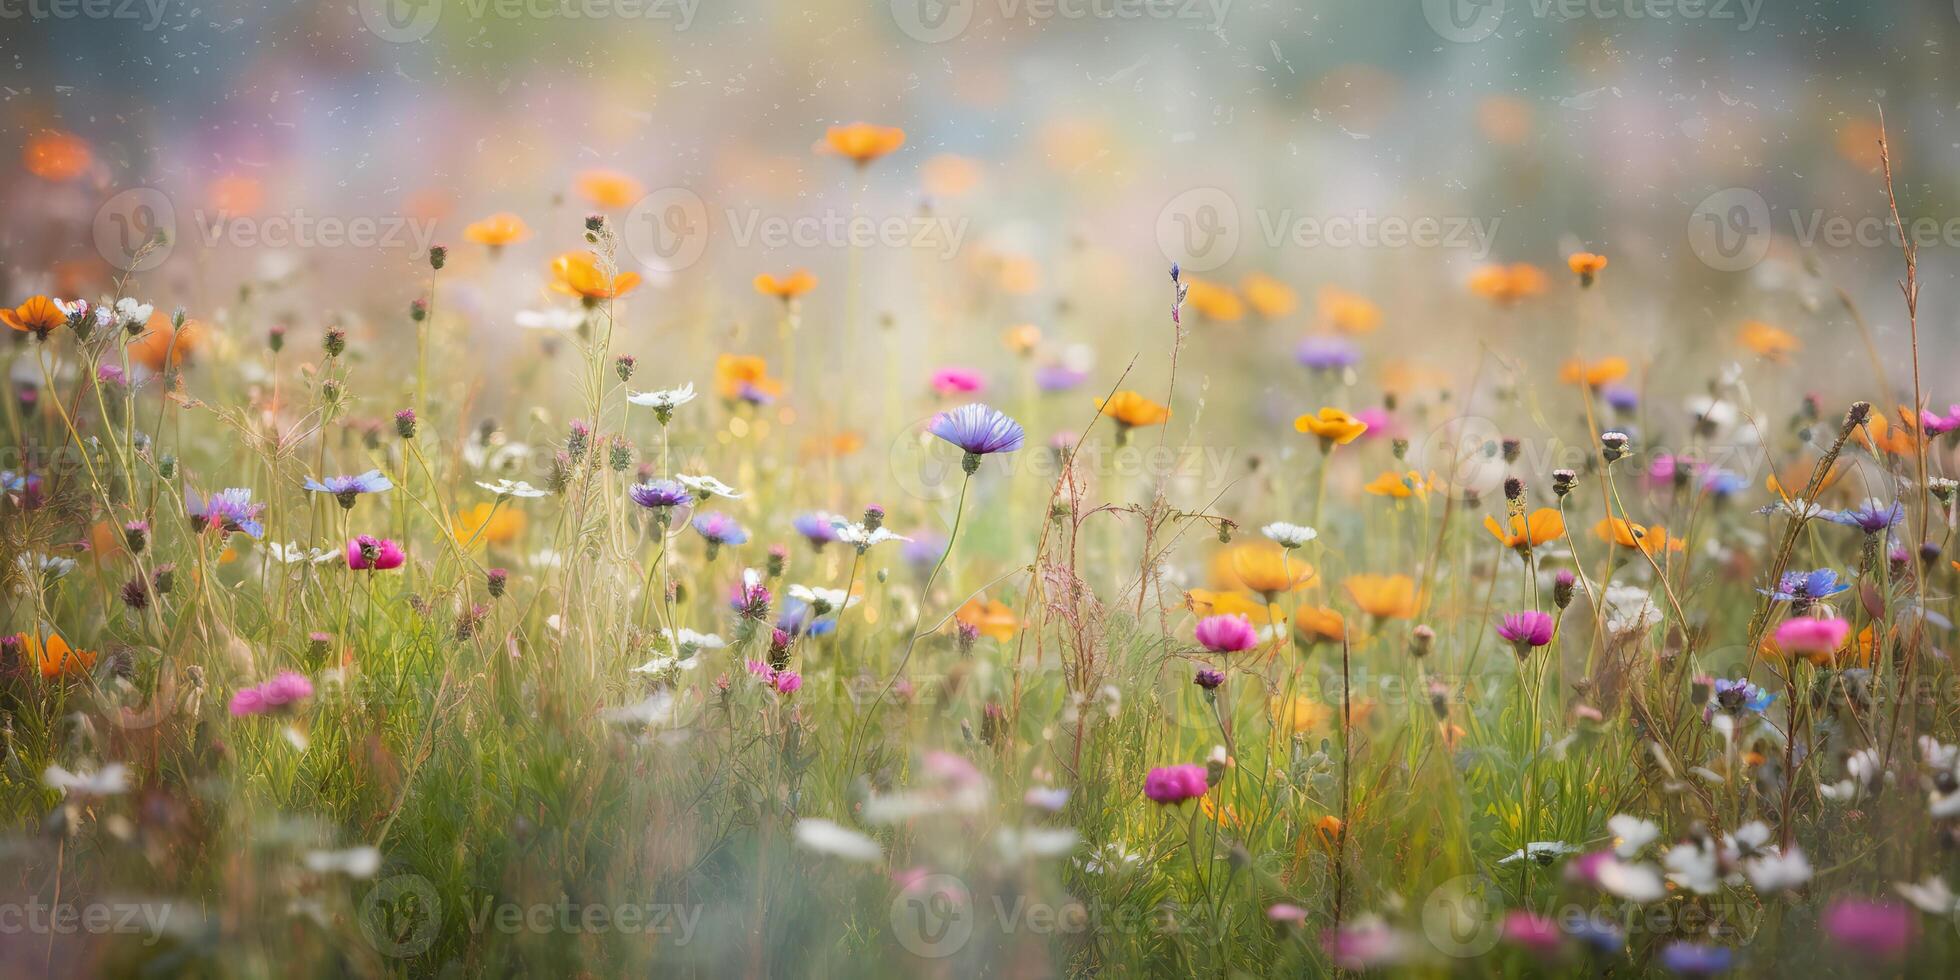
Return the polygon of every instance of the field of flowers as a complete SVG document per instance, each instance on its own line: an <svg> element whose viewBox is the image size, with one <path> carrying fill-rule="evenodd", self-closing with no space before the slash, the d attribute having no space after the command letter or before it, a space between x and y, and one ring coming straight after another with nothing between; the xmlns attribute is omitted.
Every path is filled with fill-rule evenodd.
<svg viewBox="0 0 1960 980"><path fill-rule="evenodd" d="M467 212L335 285L278 261L215 272L269 192L246 176L212 187L213 209L166 232L115 208L103 146L45 127L15 146L24 180L54 202L0 266L0 611L0 974L767 976L1337 975L1944 975L1960 955L1960 674L1952 660L1960 414L1950 358L1921 355L1921 337L1952 334L1922 314L1914 216L1892 202L1895 159L1876 118L1852 140L1864 197L1899 234L1852 283L1802 259L1777 266L1792 282L1732 306L1653 310L1678 270L1646 241L1596 240L1349 279L1243 256L1199 270L1076 247L1048 264L990 245L948 264L879 246L965 225L862 223L882 177L919 170L934 200L957 200L988 173L983 161L941 154L920 163L907 130L845 119L779 137L842 202L828 267L693 265L642 237L689 215L627 168L589 167L511 209ZM126 248L105 265L50 258L101 241L107 213ZM1172 239L1211 221L1202 207L1158 225ZM889 287L910 278L928 298L906 307ZM1010 299L1054 290L1038 316Z"/></svg>

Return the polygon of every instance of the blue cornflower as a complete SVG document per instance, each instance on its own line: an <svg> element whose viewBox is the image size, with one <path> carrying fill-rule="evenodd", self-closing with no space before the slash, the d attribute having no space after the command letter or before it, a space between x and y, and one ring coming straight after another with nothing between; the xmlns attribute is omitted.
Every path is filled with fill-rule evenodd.
<svg viewBox="0 0 1960 980"><path fill-rule="evenodd" d="M969 475L977 470L980 456L1018 450L1022 446L1025 434L1022 426L1004 413L982 403L970 403L940 414L932 419L928 429L932 434L964 451L963 468Z"/></svg>
<svg viewBox="0 0 1960 980"><path fill-rule="evenodd" d="M344 509L351 509L361 494L384 492L393 488L391 481L377 468L358 475L329 477L324 482L309 477L304 481L303 488L308 491L331 494Z"/></svg>
<svg viewBox="0 0 1960 980"><path fill-rule="evenodd" d="M819 618L815 616L811 603L792 597L785 600L775 627L793 636L804 635L820 637L833 633L837 627L837 621L834 615Z"/></svg>
<svg viewBox="0 0 1960 980"><path fill-rule="evenodd" d="M1824 568L1806 572L1800 571L1784 572L1774 590L1758 589L1759 593L1781 602L1805 602L1829 597L1850 589L1849 583L1840 581L1836 572L1831 569Z"/></svg>
<svg viewBox="0 0 1960 980"><path fill-rule="evenodd" d="M1696 976L1707 976L1725 972L1732 966L1734 958L1733 951L1726 947L1701 945L1677 940L1664 947L1661 953L1661 961L1668 970L1678 974Z"/></svg>
<svg viewBox="0 0 1960 980"><path fill-rule="evenodd" d="M1775 695L1746 680L1735 680L1721 678L1714 680L1712 697L1704 709L1704 721L1711 719L1718 708L1728 715L1737 716L1747 713L1762 714L1774 701Z"/></svg>
<svg viewBox="0 0 1960 980"><path fill-rule="evenodd" d="M227 533L240 532L255 538L263 538L264 528L259 519L266 505L252 502L250 488L228 488L200 500L195 493L187 489L185 506L194 531L201 532L214 524Z"/></svg>
<svg viewBox="0 0 1960 980"><path fill-rule="evenodd" d="M825 545L838 540L837 523L847 523L839 516L821 511L803 513L792 520L793 528L809 542L813 549L821 551Z"/></svg>
<svg viewBox="0 0 1960 980"><path fill-rule="evenodd" d="M1360 354L1353 344L1341 337L1322 335L1313 335L1302 340L1295 350L1296 361L1304 367L1317 371L1335 370L1350 367L1359 362Z"/></svg>
<svg viewBox="0 0 1960 980"><path fill-rule="evenodd" d="M1701 485L1704 492L1719 498L1729 497L1746 489L1751 485L1745 477L1727 470L1711 467L1702 476Z"/></svg>
<svg viewBox="0 0 1960 980"><path fill-rule="evenodd" d="M707 543L707 553L710 560L714 559L722 545L739 545L748 541L748 534L733 518L722 512L711 511L698 514L693 518L691 525Z"/></svg>
<svg viewBox="0 0 1960 980"><path fill-rule="evenodd" d="M694 499L691 491L677 481L664 479L637 484L629 489L629 496L639 505L646 508L663 510L689 503Z"/></svg>
<svg viewBox="0 0 1960 980"><path fill-rule="evenodd" d="M1905 517L1905 509L1902 503L1895 501L1888 506L1876 498L1872 498L1860 506L1841 511L1834 511L1823 514L1824 519L1841 525L1858 527L1869 534L1875 534L1901 523Z"/></svg>

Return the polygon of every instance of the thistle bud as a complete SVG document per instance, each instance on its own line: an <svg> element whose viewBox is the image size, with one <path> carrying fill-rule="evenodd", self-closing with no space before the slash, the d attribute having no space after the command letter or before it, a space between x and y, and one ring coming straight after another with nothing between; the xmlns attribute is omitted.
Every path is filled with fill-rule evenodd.
<svg viewBox="0 0 1960 980"><path fill-rule="evenodd" d="M1554 578L1553 597L1555 606L1562 610L1568 607L1573 599L1576 585L1576 577L1573 571L1562 569L1556 573Z"/></svg>
<svg viewBox="0 0 1960 980"><path fill-rule="evenodd" d="M329 327L325 334L323 341L323 348L328 357L338 357L346 350L347 336L343 329L336 327Z"/></svg>
<svg viewBox="0 0 1960 980"><path fill-rule="evenodd" d="M1629 437L1626 433L1615 430L1606 432L1601 435L1602 456L1606 463L1611 463L1625 457L1629 452Z"/></svg>
<svg viewBox="0 0 1960 980"><path fill-rule="evenodd" d="M784 574L788 557L788 550L782 544L774 544L768 549L766 567L766 574L772 578L779 578Z"/></svg>
<svg viewBox="0 0 1960 980"><path fill-rule="evenodd" d="M1412 629L1410 637L1410 654L1418 659L1426 657L1432 652L1436 635L1434 629L1425 624L1419 624Z"/></svg>
<svg viewBox="0 0 1960 980"><path fill-rule="evenodd" d="M439 271L445 267L447 255L447 248L443 245L435 245L430 248L428 256L431 269Z"/></svg>
<svg viewBox="0 0 1960 980"><path fill-rule="evenodd" d="M410 302L410 317L413 322L420 323L426 320L428 316L428 305L426 299L418 298Z"/></svg>
<svg viewBox="0 0 1960 980"><path fill-rule="evenodd" d="M636 359L633 355L621 354L615 358L615 370L622 383L629 382L634 372Z"/></svg>
<svg viewBox="0 0 1960 980"><path fill-rule="evenodd" d="M1579 476L1573 469L1555 469L1552 474L1553 479L1552 488L1555 495L1562 498L1571 492L1575 487Z"/></svg>
<svg viewBox="0 0 1960 980"><path fill-rule="evenodd" d="M150 527L147 521L138 520L129 522L124 525L125 546L133 554L140 554L145 550Z"/></svg>
<svg viewBox="0 0 1960 980"><path fill-rule="evenodd" d="M881 505L873 504L867 506L864 511L862 522L866 530L874 532L883 527L886 513Z"/></svg>
<svg viewBox="0 0 1960 980"><path fill-rule="evenodd" d="M416 437L417 425L417 417L413 409L404 409L395 413L394 420L395 428L399 437L405 440L412 440Z"/></svg>
<svg viewBox="0 0 1960 980"><path fill-rule="evenodd" d="M486 587L489 595L493 598L501 598L506 594L508 587L508 571L501 567L489 569L486 574Z"/></svg>
<svg viewBox="0 0 1960 980"><path fill-rule="evenodd" d="M1501 441L1501 452L1503 460L1507 463L1515 463L1521 455L1521 440L1507 437Z"/></svg>

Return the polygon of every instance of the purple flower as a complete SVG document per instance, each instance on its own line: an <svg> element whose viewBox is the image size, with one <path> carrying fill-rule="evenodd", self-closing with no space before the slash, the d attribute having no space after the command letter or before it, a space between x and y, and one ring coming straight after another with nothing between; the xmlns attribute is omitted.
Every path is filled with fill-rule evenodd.
<svg viewBox="0 0 1960 980"><path fill-rule="evenodd" d="M724 513L711 511L696 515L690 524L707 543L707 555L711 561L718 553L720 547L725 544L739 545L748 541L748 534L735 520Z"/></svg>
<svg viewBox="0 0 1960 980"><path fill-rule="evenodd" d="M1850 589L1849 583L1839 581L1836 571L1823 567L1812 571L1790 571L1783 574L1774 590L1757 589L1759 593L1770 597L1776 601L1806 604L1812 600L1825 598Z"/></svg>
<svg viewBox="0 0 1960 980"><path fill-rule="evenodd" d="M809 542L813 549L821 551L825 544L835 542L838 538L834 523L842 519L826 512L817 511L798 515L792 522L793 528Z"/></svg>
<svg viewBox="0 0 1960 980"><path fill-rule="evenodd" d="M1728 971L1733 964L1733 951L1726 947L1703 945L1682 941L1674 941L1661 950L1661 962L1670 972L1690 976L1709 976Z"/></svg>
<svg viewBox="0 0 1960 980"><path fill-rule="evenodd" d="M385 492L393 487L391 481L377 468L358 475L329 477L324 482L308 477L302 486L308 491L331 494L344 509L352 509L360 494Z"/></svg>
<svg viewBox="0 0 1960 980"><path fill-rule="evenodd" d="M1038 368L1035 374L1035 381L1038 388L1044 392L1053 393L1069 391L1080 385L1088 377L1086 372L1061 364L1052 364Z"/></svg>
<svg viewBox="0 0 1960 980"><path fill-rule="evenodd" d="M405 561L405 554L399 545L391 539L379 539L369 535L360 535L350 540L346 549L347 564L351 570L388 570L400 567Z"/></svg>
<svg viewBox="0 0 1960 980"><path fill-rule="evenodd" d="M630 488L629 494L636 504L649 509L666 509L689 503L693 498L691 492L677 481L663 479L637 484Z"/></svg>
<svg viewBox="0 0 1960 980"><path fill-rule="evenodd" d="M263 513L265 505L251 501L252 490L246 488L227 488L201 500L190 490L186 490L186 508L194 531L201 532L214 524L226 533L244 533L256 539L263 537L264 528L259 519Z"/></svg>
<svg viewBox="0 0 1960 980"><path fill-rule="evenodd" d="M1214 615L1199 621L1195 628L1195 640L1209 651L1221 653L1239 652L1254 648L1258 642L1256 631L1247 618L1241 615Z"/></svg>
<svg viewBox="0 0 1960 980"><path fill-rule="evenodd" d="M1196 764L1182 764L1151 769L1147 775L1144 787L1145 796L1156 803L1169 805L1180 803L1205 794L1207 787L1205 766Z"/></svg>
<svg viewBox="0 0 1960 980"><path fill-rule="evenodd" d="M1912 912L1901 906L1874 902L1862 898L1844 897L1835 900L1820 917L1820 926L1833 943L1850 953L1888 959L1896 959L1916 937L1916 923Z"/></svg>
<svg viewBox="0 0 1960 980"><path fill-rule="evenodd" d="M1842 511L1828 512L1822 515L1827 520L1841 525L1858 527L1869 534L1875 534L1901 523L1905 517L1904 505L1896 501L1888 506L1874 498L1859 506Z"/></svg>
<svg viewBox="0 0 1960 980"><path fill-rule="evenodd" d="M1498 635L1514 645L1520 657L1524 656L1530 648L1541 647L1549 643L1553 636L1554 622L1550 615L1541 611L1532 610L1505 615L1497 629Z"/></svg>
<svg viewBox="0 0 1960 980"><path fill-rule="evenodd" d="M1220 670L1206 668L1198 670L1194 677L1194 684L1208 691L1214 690L1223 684L1226 675Z"/></svg>
<svg viewBox="0 0 1960 980"><path fill-rule="evenodd" d="M773 686L780 694L789 695L797 691L802 685L802 679L798 673L794 671L784 670L777 673L773 680Z"/></svg>
<svg viewBox="0 0 1960 980"><path fill-rule="evenodd" d="M931 433L959 448L970 457L975 457L1018 450L1022 445L1024 437L1023 427L1005 414L982 403L969 403L935 416L928 427ZM977 458L971 465L977 467Z"/></svg>
<svg viewBox="0 0 1960 980"><path fill-rule="evenodd" d="M1621 385L1609 385L1603 389L1602 394L1606 403L1617 411L1624 413L1630 413L1637 409L1639 402L1638 392L1631 388Z"/></svg>
<svg viewBox="0 0 1960 980"><path fill-rule="evenodd" d="M1775 695L1748 681L1719 678L1712 682L1712 697L1704 709L1704 721L1711 720L1717 708L1732 716L1737 716L1747 713L1761 714L1774 701Z"/></svg>
<svg viewBox="0 0 1960 980"><path fill-rule="evenodd" d="M229 712L236 717L254 716L288 711L313 695L314 689L309 679L303 675L289 671L282 671L273 678L259 685L241 689L235 693L229 705Z"/></svg>
<svg viewBox="0 0 1960 980"><path fill-rule="evenodd" d="M772 596L769 589L762 583L761 578L752 568L744 571L742 579L731 588L730 607L739 615L745 618L759 621L767 618Z"/></svg>
<svg viewBox="0 0 1960 980"><path fill-rule="evenodd" d="M1295 350L1295 356L1298 363L1307 368L1317 371L1336 370L1354 366L1360 359L1359 351L1350 342L1338 336L1312 335L1302 340Z"/></svg>

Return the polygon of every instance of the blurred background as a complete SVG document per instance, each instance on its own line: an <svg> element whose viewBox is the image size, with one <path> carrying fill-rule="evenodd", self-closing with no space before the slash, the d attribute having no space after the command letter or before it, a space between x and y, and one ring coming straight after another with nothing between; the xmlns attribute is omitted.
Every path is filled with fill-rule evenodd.
<svg viewBox="0 0 1960 980"><path fill-rule="evenodd" d="M1413 0L1278 4L1259 0L829 0L793 5L715 0L367 0L271 4L233 0L5 0L0 33L7 135L0 271L9 294L102 295L132 267L142 296L240 332L342 319L360 336L396 331L427 282L427 246L450 244L456 266L440 295L488 367L529 351L517 314L550 309L549 260L579 247L586 214L608 213L625 243L619 262L649 280L620 313L645 353L769 352L777 306L750 288L752 276L808 267L821 284L802 300L804 354L833 369L882 346L903 355L908 395L938 363L1004 364L999 331L1025 321L1044 330L1043 360L1090 370L1087 388L1104 389L1136 350L1166 346L1169 262L1227 288L1198 307L1254 379L1274 355L1251 331L1269 328L1287 350L1358 295L1377 305L1396 353L1455 369L1476 345L1559 324L1495 323L1465 285L1485 263L1531 261L1565 286L1564 255L1581 247L1610 255L1611 347L1657 373L1695 368L1750 310L1799 336L1828 366L1839 351L1864 356L1835 299L1841 287L1866 317L1897 384L1904 325L1875 145L1881 108L1891 129L1902 209L1921 221L1927 358L1953 354L1952 254L1960 245L1951 46L1960 21L1950 2L1844 3L1821 0ZM905 130L903 148L860 169L821 148L827 127L861 120ZM499 211L520 216L529 236L494 251L466 242L465 226ZM1155 383L1164 368L1152 362L1130 381ZM159 230L170 243L134 255Z"/></svg>

